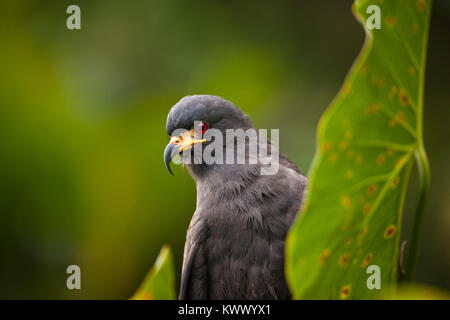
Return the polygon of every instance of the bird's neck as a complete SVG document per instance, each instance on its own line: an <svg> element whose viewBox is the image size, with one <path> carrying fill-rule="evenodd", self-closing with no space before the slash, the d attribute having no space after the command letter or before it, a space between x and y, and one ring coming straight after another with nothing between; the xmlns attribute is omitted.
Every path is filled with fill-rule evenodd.
<svg viewBox="0 0 450 320"><path fill-rule="evenodd" d="M251 165L247 164L197 164L195 165L187 165L187 168L190 174L196 182L197 188L223 188L227 184L242 184L245 182L249 183L257 179L260 174L260 164L255 164Z"/></svg>

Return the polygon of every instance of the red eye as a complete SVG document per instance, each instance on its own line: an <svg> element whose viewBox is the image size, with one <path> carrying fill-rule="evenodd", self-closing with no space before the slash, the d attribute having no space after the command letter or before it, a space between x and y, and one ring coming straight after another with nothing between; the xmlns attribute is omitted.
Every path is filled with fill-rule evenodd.
<svg viewBox="0 0 450 320"><path fill-rule="evenodd" d="M201 134L205 133L208 128L207 124L205 122L201 121L197 122L196 122L194 126L194 129L196 133Z"/></svg>

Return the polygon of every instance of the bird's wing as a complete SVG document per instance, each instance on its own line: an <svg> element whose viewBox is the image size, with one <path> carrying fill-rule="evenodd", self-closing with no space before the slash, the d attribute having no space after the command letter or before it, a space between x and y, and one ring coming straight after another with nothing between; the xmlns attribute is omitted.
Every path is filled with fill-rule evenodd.
<svg viewBox="0 0 450 320"><path fill-rule="evenodd" d="M191 247L185 247L184 259L183 260L182 273L180 291L179 296L179 300L185 300L187 295L187 290L190 272L192 264L193 259L196 253L198 244L194 243Z"/></svg>
<svg viewBox="0 0 450 320"><path fill-rule="evenodd" d="M207 229L199 216L194 213L194 215L192 219L187 233L187 237L184 252L180 290L179 296L179 300L192 299L206 299L207 290L206 289L206 265L205 267L202 243L206 237ZM193 294L197 295L194 297L191 295Z"/></svg>

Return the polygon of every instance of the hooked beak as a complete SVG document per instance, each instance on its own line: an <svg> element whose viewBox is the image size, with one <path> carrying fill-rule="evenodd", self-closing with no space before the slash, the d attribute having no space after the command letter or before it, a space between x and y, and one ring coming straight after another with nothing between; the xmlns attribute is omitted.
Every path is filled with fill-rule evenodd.
<svg viewBox="0 0 450 320"><path fill-rule="evenodd" d="M164 154L164 160L166 167L171 175L174 175L170 167L170 163L173 158L178 154L186 150L191 148L194 144L198 143L202 143L206 142L206 139L195 139L194 134L194 130L192 129L189 131L185 131L182 135L178 136L173 136L168 144L165 149Z"/></svg>
<svg viewBox="0 0 450 320"><path fill-rule="evenodd" d="M175 155L179 153L179 148L175 145L170 142L169 142L164 151L164 159L165 165L171 175L173 175L173 173L170 167L170 163L172 159Z"/></svg>

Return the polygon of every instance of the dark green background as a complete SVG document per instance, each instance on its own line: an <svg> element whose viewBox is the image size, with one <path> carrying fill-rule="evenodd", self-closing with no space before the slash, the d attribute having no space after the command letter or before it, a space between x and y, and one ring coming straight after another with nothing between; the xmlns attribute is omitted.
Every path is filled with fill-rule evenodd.
<svg viewBox="0 0 450 320"><path fill-rule="evenodd" d="M129 298L154 262L161 245L168 242L174 250L177 272L180 271L185 232L195 206L195 188L192 179L178 167L174 167L175 177L168 175L162 160L162 154L168 139L164 129L167 112L181 97L191 94L215 94L232 101L250 115L255 125L261 128L280 128L280 147L302 170L307 171L315 149L315 130L319 117L335 95L363 43L364 31L351 14L351 1L161 1L3 1L0 5L0 298ZM432 186L425 220L421 258L417 280L450 290L450 173L447 169L450 161L449 107L450 3L444 0L436 0L432 16L425 95L424 134L432 171ZM80 265L82 273L82 291L66 290L66 267L71 264ZM69 31L66 27L66 7L77 3L81 8L82 30ZM410 226L416 181L413 177L406 207L406 232Z"/></svg>

